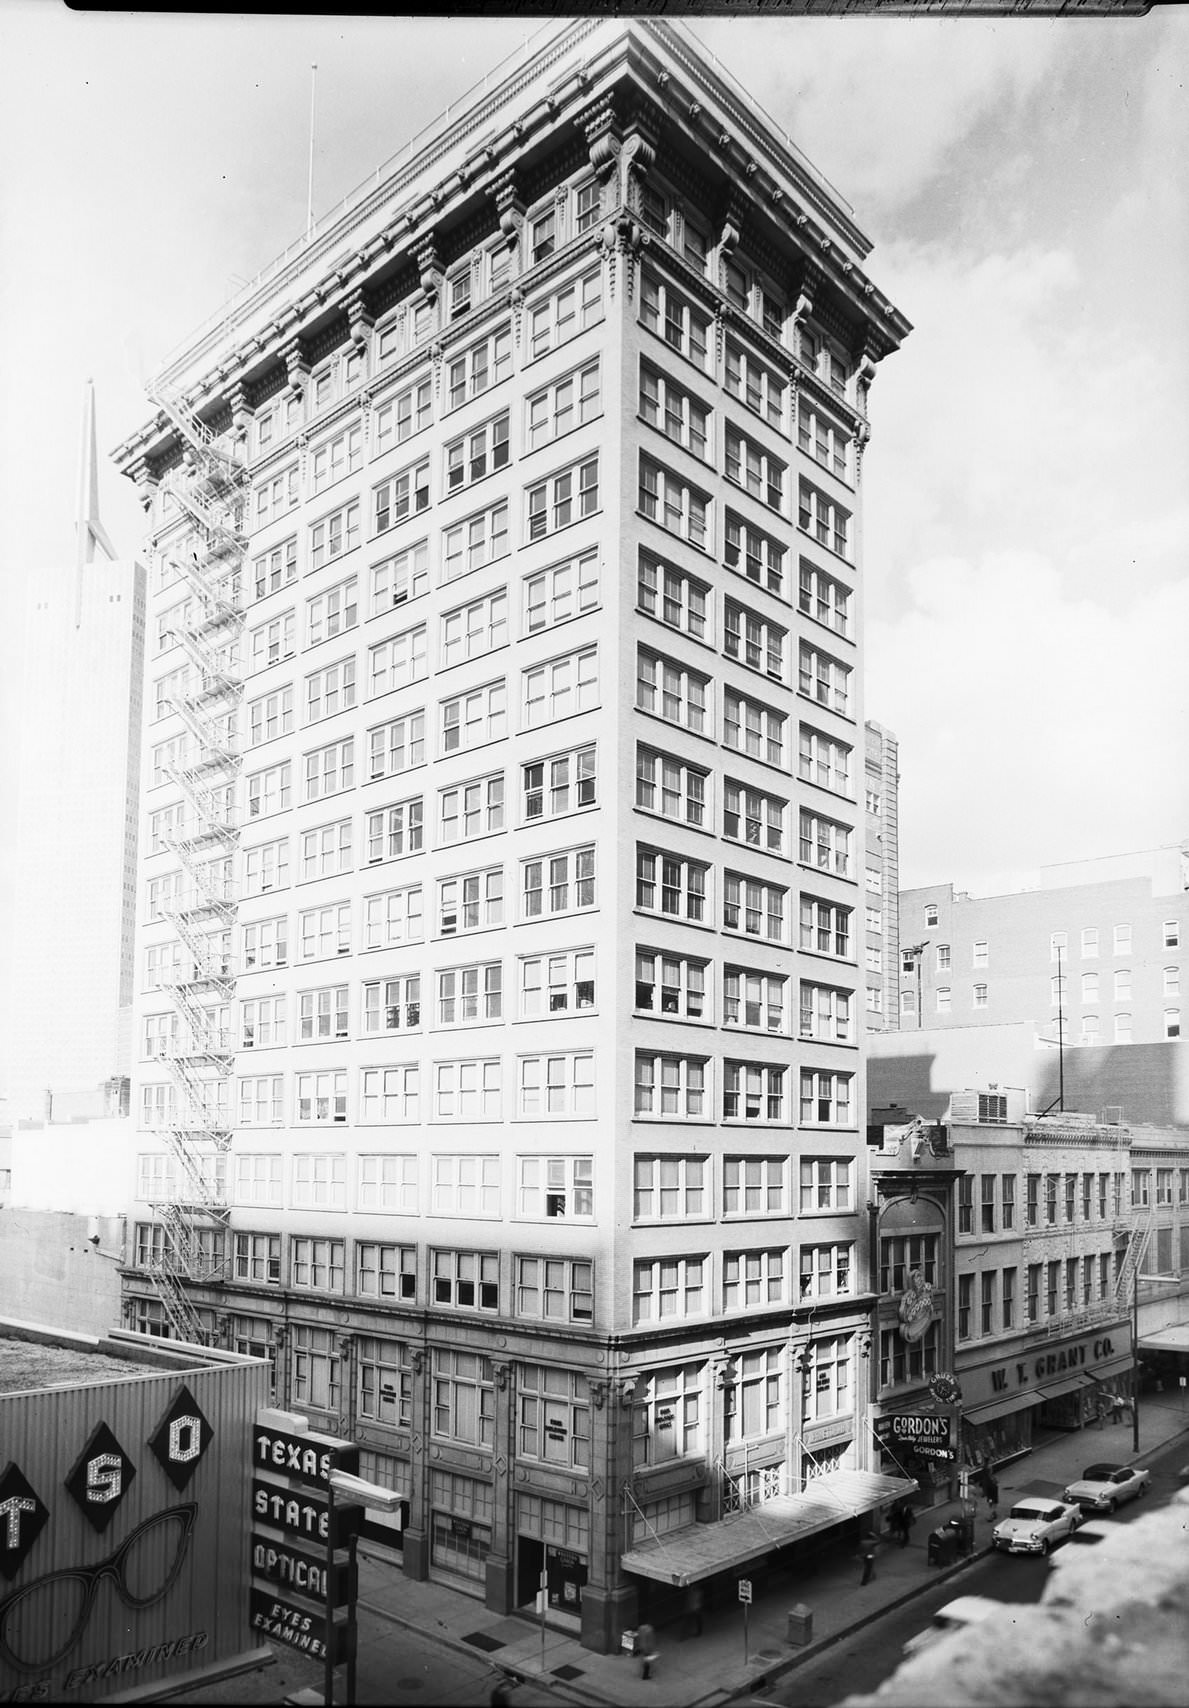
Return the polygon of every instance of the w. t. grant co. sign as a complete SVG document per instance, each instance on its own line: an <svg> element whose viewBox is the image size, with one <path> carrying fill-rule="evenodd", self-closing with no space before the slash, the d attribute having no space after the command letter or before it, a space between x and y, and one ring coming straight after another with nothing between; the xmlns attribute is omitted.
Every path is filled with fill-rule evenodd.
<svg viewBox="0 0 1189 1708"><path fill-rule="evenodd" d="M1128 1367L1131 1359L1130 1325L1124 1319L1090 1335L1053 1343L1043 1348L1031 1348L1017 1357L963 1371L963 1389L966 1408L986 1403L1000 1396L1017 1396L1024 1391L1034 1391L1038 1404L1048 1390L1059 1384L1066 1391L1077 1383L1072 1378L1083 1377L1090 1381L1113 1375Z"/></svg>

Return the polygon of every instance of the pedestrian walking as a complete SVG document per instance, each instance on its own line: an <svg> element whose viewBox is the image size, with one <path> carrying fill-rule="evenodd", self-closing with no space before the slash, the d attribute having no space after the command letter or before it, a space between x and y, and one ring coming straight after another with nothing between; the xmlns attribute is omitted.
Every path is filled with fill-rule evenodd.
<svg viewBox="0 0 1189 1708"><path fill-rule="evenodd" d="M655 1631L650 1624L644 1623L637 1628L636 1643L636 1651L642 1661L641 1680L651 1679L651 1667L658 1658Z"/></svg>
<svg viewBox="0 0 1189 1708"><path fill-rule="evenodd" d="M874 1578L875 1549L873 1543L869 1541L864 1544L860 1551L860 1556L863 1566L862 1575L860 1581L860 1587L867 1585Z"/></svg>
<svg viewBox="0 0 1189 1708"><path fill-rule="evenodd" d="M912 1528L915 1524L915 1510L909 1501L903 1503L902 1509L904 1532L904 1543L906 1544L910 1541Z"/></svg>
<svg viewBox="0 0 1189 1708"><path fill-rule="evenodd" d="M988 1471L985 1486L989 1517L991 1521L997 1520L997 1510L999 1495L999 1486L993 1475Z"/></svg>
<svg viewBox="0 0 1189 1708"><path fill-rule="evenodd" d="M692 1635L700 1637L703 1633L704 1593L701 1583L695 1583L689 1587L687 1594L687 1609Z"/></svg>

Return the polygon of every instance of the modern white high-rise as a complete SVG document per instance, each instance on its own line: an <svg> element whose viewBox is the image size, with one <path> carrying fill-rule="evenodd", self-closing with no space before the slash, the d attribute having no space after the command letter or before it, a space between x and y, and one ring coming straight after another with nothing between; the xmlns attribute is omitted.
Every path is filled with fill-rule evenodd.
<svg viewBox="0 0 1189 1708"><path fill-rule="evenodd" d="M152 550L134 1115L144 1130L126 1318L149 1333L199 1334L274 1356L277 1401L362 1444L365 1474L407 1495L402 1526L375 1527L411 1575L443 1577L505 1610L532 1606L545 1572L549 1615L599 1649L678 1591L890 1497L872 1466L863 1045L864 773L861 478L873 376L910 328L865 269L869 247L849 206L683 26L585 20L550 27L191 341L152 388L157 412L118 454L148 508Z"/></svg>
<svg viewBox="0 0 1189 1708"><path fill-rule="evenodd" d="M13 816L14 906L7 937L10 1023L4 1049L10 1121L83 1119L118 1113L126 1101L131 1059L131 1023L146 576L141 562L119 559L99 519L93 392L88 384L85 402L75 565L51 567L29 578L20 661L17 797Z"/></svg>

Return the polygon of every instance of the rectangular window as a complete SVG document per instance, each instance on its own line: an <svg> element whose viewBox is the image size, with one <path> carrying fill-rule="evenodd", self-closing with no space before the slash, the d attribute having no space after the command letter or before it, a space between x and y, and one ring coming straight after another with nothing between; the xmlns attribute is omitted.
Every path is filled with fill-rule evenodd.
<svg viewBox="0 0 1189 1708"><path fill-rule="evenodd" d="M445 448L445 484L447 495L460 490L509 465L510 456L510 418L507 410L447 444Z"/></svg>
<svg viewBox="0 0 1189 1708"><path fill-rule="evenodd" d="M256 1284L281 1285L281 1236L274 1234L236 1233L234 1237L234 1274L236 1280Z"/></svg>
<svg viewBox="0 0 1189 1708"><path fill-rule="evenodd" d="M446 936L503 924L503 868L498 866L441 880L438 885L437 931Z"/></svg>
<svg viewBox="0 0 1189 1708"><path fill-rule="evenodd" d="M423 846L424 818L423 798L419 796L370 812L366 815L367 863L373 865L421 851Z"/></svg>
<svg viewBox="0 0 1189 1708"><path fill-rule="evenodd" d="M828 655L802 642L800 647L798 684L799 692L836 711L847 715L849 707L850 669Z"/></svg>
<svg viewBox="0 0 1189 1708"><path fill-rule="evenodd" d="M785 675L785 650L787 630L728 598L724 603L723 648L725 655L782 683Z"/></svg>
<svg viewBox="0 0 1189 1708"><path fill-rule="evenodd" d="M362 1154L358 1160L358 1210L416 1215L418 1211L418 1158L411 1154L377 1154Z"/></svg>
<svg viewBox="0 0 1189 1708"><path fill-rule="evenodd" d="M348 737L304 755L304 801L311 802L354 787L354 738Z"/></svg>
<svg viewBox="0 0 1189 1708"><path fill-rule="evenodd" d="M853 992L801 980L800 988L800 1008L799 1031L801 1037L811 1037L824 1042L853 1042Z"/></svg>
<svg viewBox="0 0 1189 1708"><path fill-rule="evenodd" d="M636 770L636 805L642 809L678 821L701 827L705 824L706 787L709 774L705 769L664 755L653 749L638 744Z"/></svg>
<svg viewBox="0 0 1189 1708"><path fill-rule="evenodd" d="M851 1209L851 1164L848 1159L826 1156L802 1156L801 1161L801 1215L824 1209Z"/></svg>
<svg viewBox="0 0 1189 1708"><path fill-rule="evenodd" d="M595 1007L594 951L583 949L522 957L520 961L520 1018L541 1018L547 1015L571 1014Z"/></svg>
<svg viewBox="0 0 1189 1708"><path fill-rule="evenodd" d="M683 387L650 364L642 361L640 369L639 394L639 412L643 419L695 455L703 459L707 456L708 407Z"/></svg>
<svg viewBox="0 0 1189 1708"><path fill-rule="evenodd" d="M298 474L298 465L294 463L280 472L266 477L254 488L254 529L259 529L297 506L300 501Z"/></svg>
<svg viewBox="0 0 1189 1708"><path fill-rule="evenodd" d="M432 380L425 378L408 387L375 409L372 421L373 454L378 456L406 440L429 425L432 418Z"/></svg>
<svg viewBox="0 0 1189 1708"><path fill-rule="evenodd" d="M297 577L297 540L295 535L252 562L255 598L261 599L295 581Z"/></svg>
<svg viewBox="0 0 1189 1708"><path fill-rule="evenodd" d="M439 971L437 975L437 1025L453 1027L480 1024L502 1018L502 963L495 961Z"/></svg>
<svg viewBox="0 0 1189 1708"><path fill-rule="evenodd" d="M786 1034L788 1025L786 994L787 979L783 975L755 972L727 965L723 974L723 1025L761 1030L775 1034Z"/></svg>
<svg viewBox="0 0 1189 1708"><path fill-rule="evenodd" d="M370 615L378 615L427 593L429 586L428 541L422 540L374 566L371 571L371 596Z"/></svg>
<svg viewBox="0 0 1189 1708"><path fill-rule="evenodd" d="M300 1123L322 1123L345 1124L347 1117L347 1074L345 1070L329 1070L323 1072L298 1074L295 1120Z"/></svg>
<svg viewBox="0 0 1189 1708"><path fill-rule="evenodd" d="M356 1347L357 1410L361 1418L391 1427L410 1427L413 1417L413 1376L407 1349L401 1342L360 1335ZM399 1261L400 1248L358 1243L357 1248L356 1292L364 1296L389 1297L407 1296L382 1284L404 1280L405 1276L391 1266ZM391 1267L381 1270L379 1264L386 1261Z"/></svg>
<svg viewBox="0 0 1189 1708"><path fill-rule="evenodd" d="M418 1029L421 1025L420 974L406 974L364 983L363 1027L365 1034L374 1035Z"/></svg>
<svg viewBox="0 0 1189 1708"><path fill-rule="evenodd" d="M290 1363L292 1397L295 1402L313 1409L334 1412L339 1408L341 1392L341 1359L334 1350L336 1342L334 1333L330 1330L294 1323L292 1327Z"/></svg>
<svg viewBox="0 0 1189 1708"><path fill-rule="evenodd" d="M438 1120L496 1120L500 1119L502 1082L501 1061L497 1059L465 1060L436 1064L434 1117Z"/></svg>
<svg viewBox="0 0 1189 1708"><path fill-rule="evenodd" d="M308 725L356 706L356 660L352 657L337 662L307 676L305 680L304 718Z"/></svg>
<svg viewBox="0 0 1189 1708"><path fill-rule="evenodd" d="M516 1214L518 1219L539 1220L560 1218L586 1220L593 1219L593 1160L591 1156L566 1157L542 1156L520 1156L517 1163L517 1201Z"/></svg>
<svg viewBox="0 0 1189 1708"><path fill-rule="evenodd" d="M724 805L723 822L723 836L777 854L785 853L784 827L787 801L726 779L723 786Z"/></svg>
<svg viewBox="0 0 1189 1708"><path fill-rule="evenodd" d="M704 863L661 853L637 846L636 904L638 908L701 923L705 919L706 887L709 866Z"/></svg>
<svg viewBox="0 0 1189 1708"><path fill-rule="evenodd" d="M356 499L312 525L309 531L309 560L311 570L316 570L333 561L359 545L360 505Z"/></svg>
<svg viewBox="0 0 1189 1708"><path fill-rule="evenodd" d="M784 1215L788 1213L786 1180L787 1174L787 1157L736 1157L726 1156L723 1161L723 1215L729 1216Z"/></svg>
<svg viewBox="0 0 1189 1708"><path fill-rule="evenodd" d="M372 781L397 774L425 763L425 715L422 709L370 729L368 735L369 768L367 777Z"/></svg>
<svg viewBox="0 0 1189 1708"><path fill-rule="evenodd" d="M635 960L635 1008L659 1016L671 1015L689 1019L702 1019L706 1013L706 961L638 948Z"/></svg>
<svg viewBox="0 0 1189 1708"><path fill-rule="evenodd" d="M787 938L787 888L749 878L727 870L723 876L723 912L722 921L724 929L741 932L782 944Z"/></svg>
<svg viewBox="0 0 1189 1708"><path fill-rule="evenodd" d="M849 957L851 909L803 895L800 900L799 946L803 949L845 958Z"/></svg>
<svg viewBox="0 0 1189 1708"><path fill-rule="evenodd" d="M471 398L481 395L507 378L512 370L512 340L510 327L505 325L475 344L448 363L446 375L448 408L453 410Z"/></svg>
<svg viewBox="0 0 1189 1708"><path fill-rule="evenodd" d="M348 954L351 946L350 927L350 903L329 905L305 911L298 915L301 960L308 960Z"/></svg>
<svg viewBox="0 0 1189 1708"><path fill-rule="evenodd" d="M495 1437L495 1391L491 1358L475 1353L435 1348L433 1356L433 1435L474 1447L492 1448ZM435 1253L435 1262L440 1257L444 1259L455 1254ZM468 1284L470 1292L474 1291L473 1277ZM463 1258L471 1258L473 1254L456 1254Z"/></svg>
<svg viewBox="0 0 1189 1708"><path fill-rule="evenodd" d="M522 767L524 812L525 821L557 817L596 804L596 746L591 744L546 760L530 762Z"/></svg>
<svg viewBox="0 0 1189 1708"><path fill-rule="evenodd" d="M291 657L296 653L296 612L289 610L252 629L249 634L249 652L252 672L258 671L283 659Z"/></svg>
<svg viewBox="0 0 1189 1708"><path fill-rule="evenodd" d="M439 730L440 750L443 755L481 746L507 735L507 689L503 678L442 701L439 705Z"/></svg>
<svg viewBox="0 0 1189 1708"><path fill-rule="evenodd" d="M802 1069L801 1073L800 1118L802 1124L846 1126L852 1124L851 1089L853 1076L848 1073Z"/></svg>
<svg viewBox="0 0 1189 1708"><path fill-rule="evenodd" d="M233 1159L235 1174L235 1202L240 1205L281 1205L283 1196L283 1157L279 1154L254 1154L238 1153ZM278 1242L278 1277L279 1281L279 1246Z"/></svg>
<svg viewBox="0 0 1189 1708"><path fill-rule="evenodd" d="M293 728L293 689L291 685L276 690L248 704L248 738L250 747L255 747L283 735L291 733ZM164 781L155 777L154 781Z"/></svg>
<svg viewBox="0 0 1189 1708"><path fill-rule="evenodd" d="M306 1041L347 1038L349 1031L348 1008L348 987L344 984L304 992L299 995L299 1040Z"/></svg>
<svg viewBox="0 0 1189 1708"><path fill-rule="evenodd" d="M686 480L641 453L639 464L638 507L642 515L701 549L706 549L710 496Z"/></svg>
<svg viewBox="0 0 1189 1708"><path fill-rule="evenodd" d="M702 1315L709 1306L705 1286L706 1259L700 1256L665 1258L638 1261L633 1264L633 1323L640 1324Z"/></svg>
<svg viewBox="0 0 1189 1708"><path fill-rule="evenodd" d="M240 1048L247 1049L283 1045L286 1041L286 999L283 995L243 1000L241 1008Z"/></svg>
<svg viewBox="0 0 1189 1708"><path fill-rule="evenodd" d="M590 1260L529 1256L515 1258L516 1270L516 1316L534 1319L591 1324L593 1318L593 1264Z"/></svg>
<svg viewBox="0 0 1189 1708"><path fill-rule="evenodd" d="M242 955L241 966L243 971L262 970L284 966L288 961L288 921L282 917L245 924L242 928Z"/></svg>
<svg viewBox="0 0 1189 1708"><path fill-rule="evenodd" d="M591 1409L586 1377L551 1366L521 1365L518 1370L517 1403L517 1451L520 1458L537 1461L562 1469L589 1470L591 1459ZM543 1289L529 1284L532 1301L541 1299ZM548 1290L560 1292L569 1290L558 1286ZM545 1280L564 1282L565 1276ZM550 1260L524 1260L541 1264Z"/></svg>
<svg viewBox="0 0 1189 1708"><path fill-rule="evenodd" d="M783 505L787 464L733 426L727 426L725 433L725 472L727 480L745 489L754 497L773 510L780 511Z"/></svg>
<svg viewBox="0 0 1189 1708"><path fill-rule="evenodd" d="M637 1116L666 1119L699 1119L708 1117L710 1112L707 1100L707 1063L705 1058L650 1053L637 1050L635 1057L635 1079L634 1110Z"/></svg>
<svg viewBox="0 0 1189 1708"><path fill-rule="evenodd" d="M290 1286L341 1293L344 1289L344 1244L342 1240L295 1236L290 1238Z"/></svg>
<svg viewBox="0 0 1189 1708"><path fill-rule="evenodd" d="M289 879L288 854L288 838L243 850L242 895L247 898L287 886Z"/></svg>
<svg viewBox="0 0 1189 1708"><path fill-rule="evenodd" d="M337 875L351 870L353 862L352 847L352 822L348 819L310 831L303 832L301 838L301 879L307 881L329 875Z"/></svg>
<svg viewBox="0 0 1189 1708"><path fill-rule="evenodd" d="M277 1125L283 1118L283 1077L279 1075L242 1077L239 1082L239 1125Z"/></svg>
<svg viewBox="0 0 1189 1708"><path fill-rule="evenodd" d="M726 342L724 385L727 392L779 430L784 430L786 383L782 376L729 338Z"/></svg>
<svg viewBox="0 0 1189 1708"><path fill-rule="evenodd" d="M637 680L636 703L639 709L699 733L706 733L709 677L641 647L637 651Z"/></svg>
<svg viewBox="0 0 1189 1708"><path fill-rule="evenodd" d="M591 846L566 851L543 858L523 861L521 865L521 918L526 919L565 914L595 906L595 848Z"/></svg>
<svg viewBox="0 0 1189 1708"><path fill-rule="evenodd" d="M595 358L579 369L530 394L526 400L527 449L531 451L562 437L574 429L599 416L602 412L599 359Z"/></svg>
<svg viewBox="0 0 1189 1708"><path fill-rule="evenodd" d="M569 284L528 310L529 339L529 359L533 360L558 347L602 320L601 270L597 267L581 279Z"/></svg>
<svg viewBox="0 0 1189 1708"><path fill-rule="evenodd" d="M728 509L725 515L724 561L726 566L777 595L783 593L785 547L771 536L745 522Z"/></svg>
<svg viewBox="0 0 1189 1708"><path fill-rule="evenodd" d="M594 1060L593 1052L581 1052L526 1056L519 1060L517 1114L527 1118L588 1117L595 1113Z"/></svg>
<svg viewBox="0 0 1189 1708"><path fill-rule="evenodd" d="M368 950L421 941L424 937L423 894L421 883L417 883L367 897L364 902L364 949Z"/></svg>
<svg viewBox="0 0 1189 1708"><path fill-rule="evenodd" d="M661 561L645 550L640 549L637 588L637 604L642 611L674 628L700 639L705 638L707 625L708 586L696 578Z"/></svg>
<svg viewBox="0 0 1189 1708"><path fill-rule="evenodd" d="M825 735L810 726L801 724L799 734L799 750L798 773L801 778L838 793L848 794L850 789L850 766L852 750L849 746Z"/></svg>
<svg viewBox="0 0 1189 1708"><path fill-rule="evenodd" d="M529 728L551 725L563 719L596 707L600 697L597 646L589 647L522 672L522 727Z"/></svg>
<svg viewBox="0 0 1189 1708"><path fill-rule="evenodd" d="M501 772L475 781L439 791L439 840L444 846L504 829L504 778Z"/></svg>
<svg viewBox="0 0 1189 1708"><path fill-rule="evenodd" d="M723 1064L722 1117L724 1121L742 1121L762 1123L781 1123L788 1119L785 1090L786 1069L774 1065L726 1060Z"/></svg>
<svg viewBox="0 0 1189 1708"><path fill-rule="evenodd" d="M421 624L368 648L368 697L373 698L425 679L427 675L427 632L425 624Z"/></svg>
<svg viewBox="0 0 1189 1708"><path fill-rule="evenodd" d="M399 1064L383 1068L364 1068L361 1079L360 1121L364 1123L411 1124L419 1121L419 1067L415 1064Z"/></svg>
<svg viewBox="0 0 1189 1708"><path fill-rule="evenodd" d="M499 590L469 604L444 613L441 618L439 659L441 669L484 655L506 644L508 639L506 589Z"/></svg>
<svg viewBox="0 0 1189 1708"><path fill-rule="evenodd" d="M509 554L508 511L507 500L501 500L492 506L443 531L441 581L448 583L474 570L495 562Z"/></svg>
<svg viewBox="0 0 1189 1708"><path fill-rule="evenodd" d="M703 1452L703 1404L704 1364L692 1363L654 1371L637 1380L632 1410L633 1462L636 1467L667 1463ZM649 1502L648 1512L656 1515L657 1504ZM684 1515L675 1522L685 1522Z"/></svg>
<svg viewBox="0 0 1189 1708"><path fill-rule="evenodd" d="M293 1203L295 1207L310 1207L340 1209L346 1209L346 1157L341 1154L319 1153L296 1153L293 1158Z"/></svg>
<svg viewBox="0 0 1189 1708"><path fill-rule="evenodd" d="M803 809L799 819L799 858L802 863L844 877L849 875L850 854L852 827Z"/></svg>
<svg viewBox="0 0 1189 1708"><path fill-rule="evenodd" d="M640 318L643 325L665 341L667 345L703 370L707 367L710 318L696 308L674 288L646 271L640 281Z"/></svg>
<svg viewBox="0 0 1189 1708"><path fill-rule="evenodd" d="M526 496L527 537L530 542L546 537L596 513L599 508L599 480L598 457L594 456L528 488Z"/></svg>
<svg viewBox="0 0 1189 1708"><path fill-rule="evenodd" d="M783 766L785 754L785 730L787 722L785 715L749 697L727 689L723 697L723 742L725 746L776 766Z"/></svg>
<svg viewBox="0 0 1189 1708"><path fill-rule="evenodd" d="M722 1307L724 1311L739 1310L785 1303L787 1293L786 1252L782 1247L767 1250L724 1252L722 1260Z"/></svg>
<svg viewBox="0 0 1189 1708"><path fill-rule="evenodd" d="M709 1180L709 1163L706 1157L667 1155L637 1155L634 1162L634 1217L636 1221L705 1219L710 1213Z"/></svg>
<svg viewBox="0 0 1189 1708"><path fill-rule="evenodd" d="M524 578L524 624L526 633L534 633L570 620L598 607L600 600L599 558L597 551L588 551L540 573Z"/></svg>
<svg viewBox="0 0 1189 1708"><path fill-rule="evenodd" d="M311 490L315 495L361 466L363 458L363 426L357 422L314 448L310 454Z"/></svg>
<svg viewBox="0 0 1189 1708"><path fill-rule="evenodd" d="M501 1166L497 1156L453 1155L436 1155L431 1158L431 1213L472 1217L494 1217L499 1215Z"/></svg>
<svg viewBox="0 0 1189 1708"><path fill-rule="evenodd" d="M353 576L347 580L307 601L307 645L313 646L352 629L358 624L357 578Z"/></svg>

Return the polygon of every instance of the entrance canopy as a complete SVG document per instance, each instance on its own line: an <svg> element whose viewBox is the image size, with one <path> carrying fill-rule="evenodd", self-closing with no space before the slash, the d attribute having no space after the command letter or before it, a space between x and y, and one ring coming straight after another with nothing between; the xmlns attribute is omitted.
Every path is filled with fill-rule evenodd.
<svg viewBox="0 0 1189 1708"><path fill-rule="evenodd" d="M1168 1326L1150 1334L1145 1334L1139 1339L1139 1351L1189 1354L1189 1323Z"/></svg>
<svg viewBox="0 0 1189 1708"><path fill-rule="evenodd" d="M699 1524L652 1539L622 1555L624 1571L680 1587L741 1566L776 1549L913 1493L919 1487L915 1481L866 1471L840 1470L815 1478L803 1493L780 1496L714 1523Z"/></svg>

